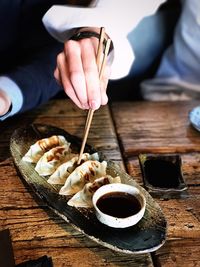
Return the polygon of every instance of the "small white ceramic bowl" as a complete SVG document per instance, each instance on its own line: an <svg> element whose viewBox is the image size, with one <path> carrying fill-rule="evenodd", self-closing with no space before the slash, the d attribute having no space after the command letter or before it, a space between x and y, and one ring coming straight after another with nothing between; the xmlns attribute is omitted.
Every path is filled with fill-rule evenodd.
<svg viewBox="0 0 200 267"><path fill-rule="evenodd" d="M102 223L111 227L118 228L124 228L132 226L139 222L143 216L145 211L146 205L146 200L143 194L139 190L139 189L133 186L125 184L117 183L109 184L100 187L94 194L92 200L96 215L98 220ZM121 198L117 197L121 195Z"/></svg>

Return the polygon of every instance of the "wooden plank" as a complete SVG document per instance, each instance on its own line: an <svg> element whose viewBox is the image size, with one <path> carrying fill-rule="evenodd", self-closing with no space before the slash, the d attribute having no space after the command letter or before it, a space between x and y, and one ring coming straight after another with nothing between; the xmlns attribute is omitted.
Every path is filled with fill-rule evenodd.
<svg viewBox="0 0 200 267"><path fill-rule="evenodd" d="M154 260L157 262L158 266L199 266L200 246L199 239L200 241L200 174L199 153L193 153L189 154L181 154L182 162L182 167L184 178L188 187L186 194L182 197L177 199L156 199L164 213L168 224L167 241L165 245L154 254ZM127 160L127 172L131 174L140 185L143 185L141 169L140 170L139 162L137 157L133 157ZM187 255L191 255L188 258Z"/></svg>
<svg viewBox="0 0 200 267"><path fill-rule="evenodd" d="M35 123L48 124L54 126L59 127L65 130L71 134L79 137L83 137L83 131L84 129L87 112L79 109L73 105L71 101L61 100L57 100L51 101L46 105L40 108L33 112L27 112L26 114L12 118L5 123L2 129L2 137L0 140L0 158L6 159L4 155L8 156L8 151L6 146L9 142L11 135L16 128L21 127L28 124ZM94 113L94 115L89 134L87 143L99 150L103 152L109 159L119 163L122 167L122 158L119 149L118 143L115 132L110 113L108 106L105 106L100 109Z"/></svg>
<svg viewBox="0 0 200 267"><path fill-rule="evenodd" d="M112 112L116 127L117 134L125 157L136 155L139 153L180 153L200 151L200 133L194 129L189 123L188 114L191 109L200 103L186 101L184 102L134 102L112 103Z"/></svg>
<svg viewBox="0 0 200 267"><path fill-rule="evenodd" d="M146 267L151 266L150 259L145 256L143 257L135 255L135 257L129 257L111 252L111 251L100 248L74 248L65 246L57 247L52 246L49 243L46 247L44 246L36 248L34 247L32 248L22 247L19 251L15 249L17 258L16 263L26 261L30 256L30 248L33 252L31 258L37 258L46 254L47 255L52 257L53 261L53 266L58 267L91 267L96 266L103 267L107 266L116 267L120 266L125 267L129 266L136 267ZM37 246L39 242L35 244Z"/></svg>
<svg viewBox="0 0 200 267"><path fill-rule="evenodd" d="M168 224L167 240L166 244L152 255L155 266L168 266L172 267L183 266L200 266L199 260L200 252L200 192L200 156L198 152L200 151L200 133L191 126L188 118L188 114L191 109L200 103L194 102L162 102L164 103L146 102L141 103L119 103L112 104L112 113L116 127L118 138L125 160L126 169L128 173L132 175L139 184L143 185L142 175L138 159L139 153L160 153L165 154L170 153L174 154L177 153L181 155L183 176L188 187L187 191L178 198L166 199L157 198L157 201L160 205L166 217Z"/></svg>
<svg viewBox="0 0 200 267"><path fill-rule="evenodd" d="M184 175L188 189L184 197L176 199L157 199L157 201L160 205L166 217L168 224L168 238L187 238L192 237L200 238L200 178L200 174L199 170L200 166L196 168L192 168L193 163L197 161L194 160L200 156L197 154L192 155L182 155L183 161L183 168L185 175ZM133 158L128 161L127 168L128 173L130 173L140 185L143 185L141 172L138 160L137 158ZM192 172L189 171L192 169Z"/></svg>
<svg viewBox="0 0 200 267"><path fill-rule="evenodd" d="M55 267L76 266L136 266L153 267L151 258L149 254L133 256L117 253L98 245L77 231L70 225L62 220L50 210L42 201L35 197L31 189L25 184L21 180L14 167L9 151L9 138L15 128L31 123L44 123L63 128L70 133L81 137L84 125L85 116L85 112L78 110L69 102L57 100L58 101L52 101L47 105L35 111L8 120L2 129L2 133L0 137L0 145L3 151L0 148L0 174L1 178L0 185L0 227L3 229L10 228L16 264L45 255L51 256ZM123 166L117 140L108 107L103 107L99 112L95 113L90 134L87 142L99 149L109 158L119 163Z"/></svg>
<svg viewBox="0 0 200 267"><path fill-rule="evenodd" d="M179 239L177 240L171 240L166 243L164 247L163 247L155 253L155 266L169 267L199 267L200 265L199 256L200 258L200 240L198 239L191 239L187 240L183 239Z"/></svg>

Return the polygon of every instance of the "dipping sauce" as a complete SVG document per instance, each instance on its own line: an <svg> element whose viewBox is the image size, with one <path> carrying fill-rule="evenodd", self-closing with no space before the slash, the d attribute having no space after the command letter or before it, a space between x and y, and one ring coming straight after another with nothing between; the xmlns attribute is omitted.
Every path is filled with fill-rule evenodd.
<svg viewBox="0 0 200 267"><path fill-rule="evenodd" d="M95 211L96 216L99 221L104 224L111 227L116 228L124 228L132 226L138 223L142 218L144 214L146 207L146 200L141 190L135 186L127 184L119 183L110 183L112 184L107 184L100 187L94 194L92 200Z"/></svg>
<svg viewBox="0 0 200 267"><path fill-rule="evenodd" d="M179 181L180 173L178 164L168 161L160 159L150 159L144 162L144 169L147 181L153 186L155 187L166 188L175 188L179 185Z"/></svg>
<svg viewBox="0 0 200 267"><path fill-rule="evenodd" d="M96 204L100 211L108 215L119 218L125 218L133 215L137 213L141 210L141 205L139 201L134 195L124 192L111 192L105 194L98 199Z"/></svg>

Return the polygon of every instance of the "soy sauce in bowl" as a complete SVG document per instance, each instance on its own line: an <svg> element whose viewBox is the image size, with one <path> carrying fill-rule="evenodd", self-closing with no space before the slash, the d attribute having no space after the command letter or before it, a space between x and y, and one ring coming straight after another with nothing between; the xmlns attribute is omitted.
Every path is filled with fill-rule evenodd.
<svg viewBox="0 0 200 267"><path fill-rule="evenodd" d="M139 201L134 195L124 192L111 192L106 194L99 198L96 204L100 211L111 216L112 216L120 218L125 218L133 215L139 212L141 208L141 205Z"/></svg>
<svg viewBox="0 0 200 267"><path fill-rule="evenodd" d="M141 191L137 187L130 185L119 183L114 183L112 184L108 184L101 187L95 192L92 199L95 212L97 219L102 223L111 227L118 228L124 228L132 226L139 222L142 218L144 214L146 206L146 200L144 196Z"/></svg>

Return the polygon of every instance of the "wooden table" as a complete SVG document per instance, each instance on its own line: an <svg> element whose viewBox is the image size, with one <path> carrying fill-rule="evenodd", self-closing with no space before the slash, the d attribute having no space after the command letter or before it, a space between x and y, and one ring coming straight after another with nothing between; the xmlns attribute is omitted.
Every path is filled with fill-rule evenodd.
<svg viewBox="0 0 200 267"><path fill-rule="evenodd" d="M187 194L183 197L176 199L156 199L162 208L168 222L167 240L163 247L153 253L138 255L127 255L112 251L95 243L76 230L70 225L53 213L43 201L38 199L29 187L21 179L14 166L9 150L9 142L12 132L18 127L33 123L41 123L48 124L62 128L72 134L81 137L83 132L86 113L76 108L69 100L53 100L46 105L34 111L18 116L0 124L0 178L0 229L10 229L16 264L45 255L51 256L55 267L70 266L134 266L141 267L164 266L168 267L179 266L183 267L200 266L200 139L200 134L190 126L188 119L188 112L199 103L195 102L154 103L146 102L116 103L103 107L95 113L88 139L88 143L100 150L110 159L120 164L124 168L142 185L142 178L137 157L139 153L180 153L183 161L183 173L188 187Z"/></svg>

